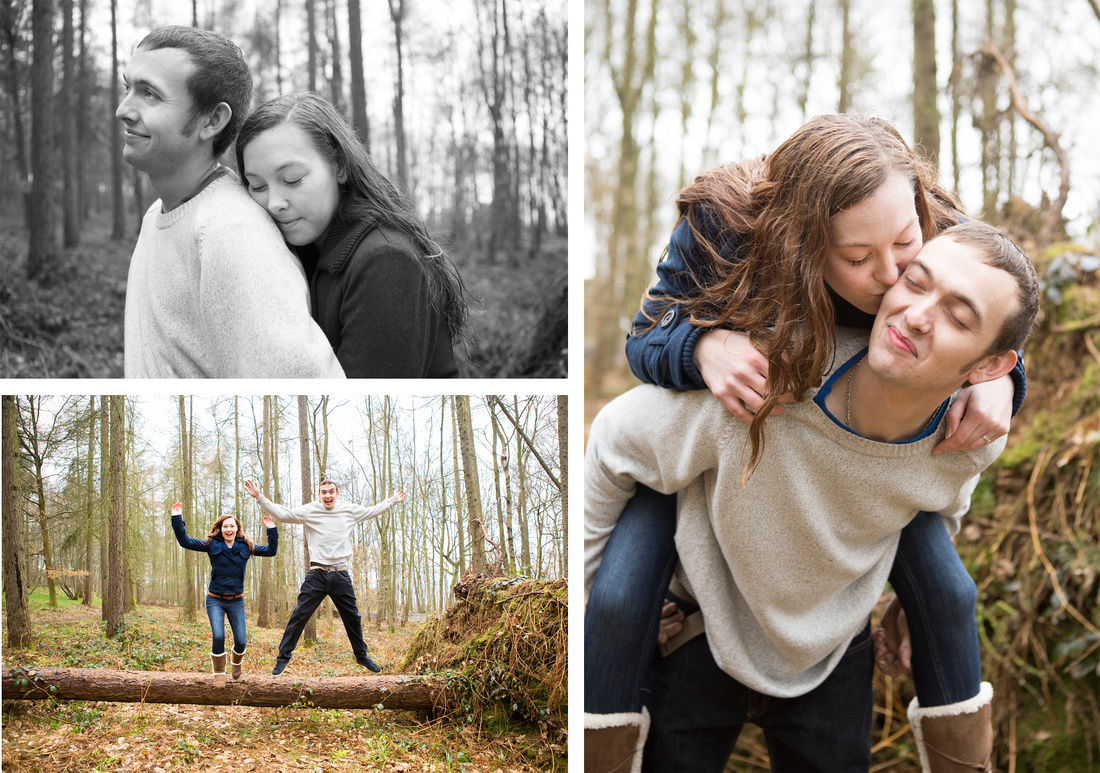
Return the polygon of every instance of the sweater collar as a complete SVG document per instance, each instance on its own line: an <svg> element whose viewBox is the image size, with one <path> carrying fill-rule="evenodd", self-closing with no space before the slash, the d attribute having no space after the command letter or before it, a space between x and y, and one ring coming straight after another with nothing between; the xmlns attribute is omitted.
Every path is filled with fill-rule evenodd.
<svg viewBox="0 0 1100 773"><path fill-rule="evenodd" d="M378 218L350 219L345 217L341 206L335 215L320 249L316 269L331 274L338 274L342 272L361 241L373 230L377 227Z"/></svg>

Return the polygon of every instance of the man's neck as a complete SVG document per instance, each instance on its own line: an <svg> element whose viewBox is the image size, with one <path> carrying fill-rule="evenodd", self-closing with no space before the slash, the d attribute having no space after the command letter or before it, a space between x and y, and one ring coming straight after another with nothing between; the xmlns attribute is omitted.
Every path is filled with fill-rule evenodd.
<svg viewBox="0 0 1100 773"><path fill-rule="evenodd" d="M155 178L150 177L150 182L162 203L162 212L170 212L195 193L203 181L217 164L211 148L188 158L166 175Z"/></svg>
<svg viewBox="0 0 1100 773"><path fill-rule="evenodd" d="M843 378L837 380L826 400L826 405L834 416L844 421L850 430L866 438L885 443L896 443L914 438L924 431L940 406L950 395L934 395L901 388L880 379L861 359Z"/></svg>

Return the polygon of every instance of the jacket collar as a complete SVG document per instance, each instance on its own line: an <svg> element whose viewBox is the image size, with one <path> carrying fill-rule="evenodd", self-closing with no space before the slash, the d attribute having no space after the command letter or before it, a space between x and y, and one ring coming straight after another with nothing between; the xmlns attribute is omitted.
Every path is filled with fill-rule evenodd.
<svg viewBox="0 0 1100 773"><path fill-rule="evenodd" d="M242 563L247 562L249 555L249 550L247 545L242 538L236 538L232 547L228 547L223 539L219 536L212 539L210 545L210 555L223 554L227 555L232 560L238 563Z"/></svg>
<svg viewBox="0 0 1100 773"><path fill-rule="evenodd" d="M342 206L334 217L321 248L316 270L332 274L338 274L342 272L361 241L377 227L378 219L372 218L353 220L345 218Z"/></svg>

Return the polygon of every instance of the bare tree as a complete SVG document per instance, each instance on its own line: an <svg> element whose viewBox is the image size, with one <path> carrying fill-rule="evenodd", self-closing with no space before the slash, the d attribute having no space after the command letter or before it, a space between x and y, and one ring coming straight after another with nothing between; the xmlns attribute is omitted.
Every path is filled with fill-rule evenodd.
<svg viewBox="0 0 1100 773"><path fill-rule="evenodd" d="M62 144L62 163L64 195L63 202L64 247L72 247L78 245L80 236L77 161L76 127L74 119L73 102L76 88L75 79L75 66L73 54L74 38L73 14L74 10L73 0L63 0L62 8L63 20L62 56L63 74L60 109Z"/></svg>
<svg viewBox="0 0 1100 773"><path fill-rule="evenodd" d="M54 150L50 141L53 112L53 21L54 11L52 0L34 0L32 8L32 22L34 46L32 62L32 130L36 140L31 143L31 198L29 230L29 250L27 260L27 276L33 279L50 279L59 256L55 228L54 210L55 206L52 193L53 182L56 178L53 169Z"/></svg>
<svg viewBox="0 0 1100 773"><path fill-rule="evenodd" d="M473 571L480 573L486 571L485 536L476 455L474 449L472 423L470 410L469 397L465 395L454 396L457 409L457 419L463 466L463 475L466 491L466 500L468 516L468 532L470 537Z"/></svg>
<svg viewBox="0 0 1100 773"><path fill-rule="evenodd" d="M352 123L365 147L370 151L370 128L366 110L366 93L364 73L362 43L362 29L359 0L348 0L350 62L351 74L351 113Z"/></svg>
<svg viewBox="0 0 1100 773"><path fill-rule="evenodd" d="M124 614L123 546L124 495L123 470L124 464L125 396L110 396L111 459L110 466L111 505L109 523L109 548L108 590L104 601L107 609L106 638L114 638L122 631Z"/></svg>
<svg viewBox="0 0 1100 773"><path fill-rule="evenodd" d="M913 72L914 89L913 94L914 140L918 150L933 164L937 166L940 146L940 113L937 101L938 92L937 81L935 34L935 8L933 0L913 0L912 5L914 41Z"/></svg>
<svg viewBox="0 0 1100 773"><path fill-rule="evenodd" d="M404 32L404 23L407 12L407 8L403 0L388 0L390 14L394 27L394 34L397 63L394 99L393 103L397 160L397 175L405 190L409 190L409 186L404 119L404 56L403 52Z"/></svg>
<svg viewBox="0 0 1100 773"><path fill-rule="evenodd" d="M32 643L32 630L29 609L23 531L23 510L21 503L19 464L19 447L16 398L12 395L3 395L0 416L3 422L2 433L2 518L3 580L7 629L7 647L26 647Z"/></svg>
<svg viewBox="0 0 1100 773"><path fill-rule="evenodd" d="M304 394L297 397L298 413L299 445L300 467L302 494L302 503L305 504L313 500L313 490L311 479L309 443L308 408L307 398ZM304 637L307 642L316 640L316 614L310 616L304 631ZM304 571L308 572L310 567L310 555L308 537L304 537Z"/></svg>
<svg viewBox="0 0 1100 773"><path fill-rule="evenodd" d="M114 118L113 109L108 121L111 128L111 163L113 218L112 239L121 240L125 234L122 157L118 149L121 147L121 135L120 122ZM111 95L119 95L117 21L117 0L111 0L111 34L112 40L111 49L112 53L111 68Z"/></svg>
<svg viewBox="0 0 1100 773"><path fill-rule="evenodd" d="M189 440L188 425L185 398L181 395L178 399L180 426L182 472L182 514L185 521L194 524L193 492L192 487L193 477L191 447ZM191 623L195 620L198 601L194 582L195 566L193 551L184 550L185 575L186 579L184 603L181 611L184 618Z"/></svg>

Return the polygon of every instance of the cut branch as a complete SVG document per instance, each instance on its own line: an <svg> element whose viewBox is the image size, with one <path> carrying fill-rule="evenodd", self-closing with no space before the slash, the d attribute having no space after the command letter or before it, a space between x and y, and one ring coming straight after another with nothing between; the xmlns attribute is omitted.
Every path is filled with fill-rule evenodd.
<svg viewBox="0 0 1100 773"><path fill-rule="evenodd" d="M498 397L490 395L489 400L499 408L503 414L513 425L526 445L531 451L552 482L560 491L561 487L561 483L557 477L535 447L532 441L523 430L516 418L512 416L505 404Z"/></svg>
<svg viewBox="0 0 1100 773"><path fill-rule="evenodd" d="M1062 222L1062 211L1067 200L1070 188L1070 176L1068 159L1060 145L1058 134L1052 130L1036 115L1029 111L1020 92L1013 68L996 45L987 42L980 49L981 53L994 59L1004 75L1008 84L1013 106L1020 116L1042 134L1045 145L1052 150L1060 166L1060 177L1059 196L1053 203L1037 238L1041 242L1052 241Z"/></svg>
<svg viewBox="0 0 1100 773"><path fill-rule="evenodd" d="M2 690L4 699L40 700L44 699L213 705L235 705L278 707L297 705L347 709L381 707L400 710L426 710L444 707L446 692L443 680L413 676L321 677L260 676L249 675L239 681L229 681L223 688L214 687L212 674L178 673L72 668L6 668L2 669ZM17 686L17 681L26 679L27 686Z"/></svg>

